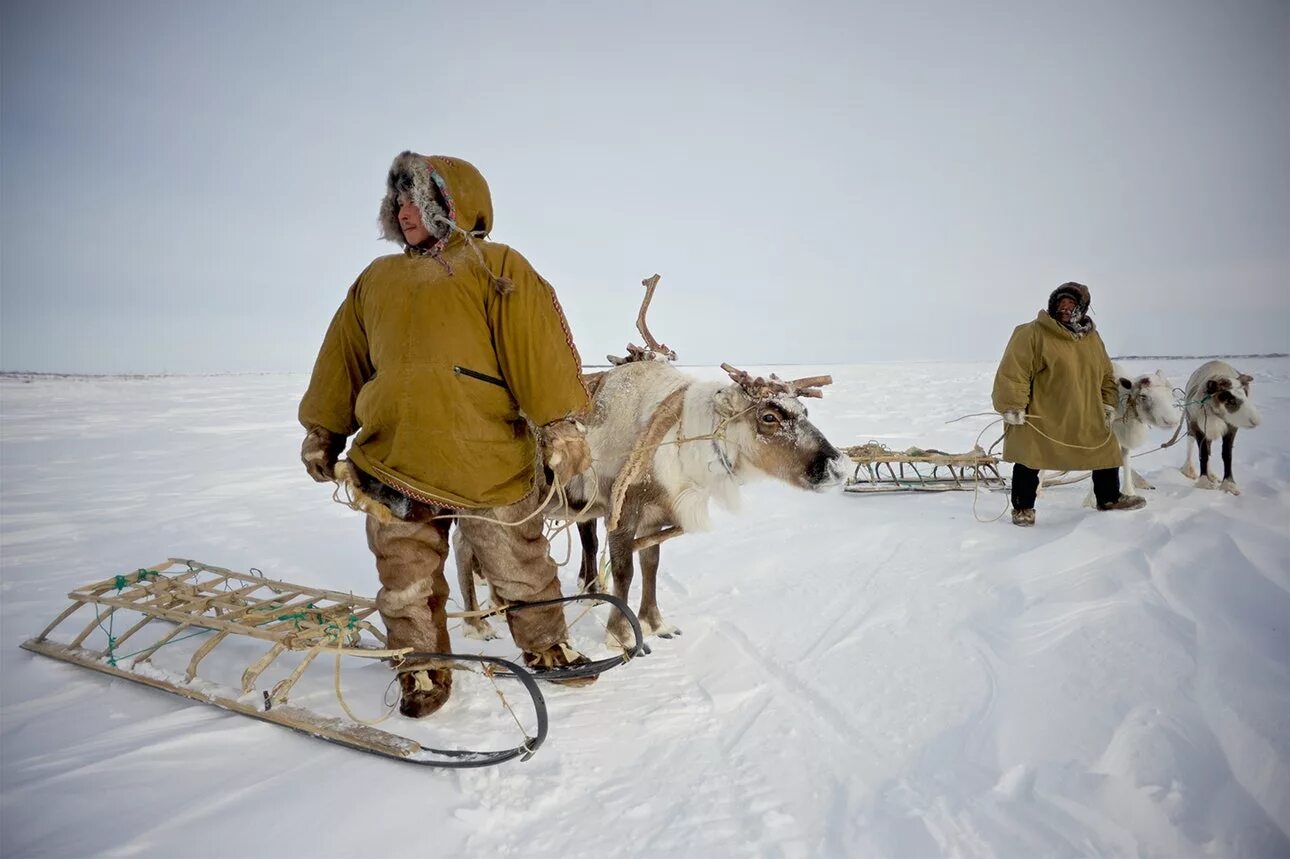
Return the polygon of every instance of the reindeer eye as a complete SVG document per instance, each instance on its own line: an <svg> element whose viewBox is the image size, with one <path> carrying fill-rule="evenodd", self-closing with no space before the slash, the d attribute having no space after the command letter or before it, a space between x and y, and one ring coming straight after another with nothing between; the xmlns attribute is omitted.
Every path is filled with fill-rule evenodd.
<svg viewBox="0 0 1290 859"><path fill-rule="evenodd" d="M771 412L766 412L761 417L761 422L768 424L775 424L779 422L777 416Z"/></svg>

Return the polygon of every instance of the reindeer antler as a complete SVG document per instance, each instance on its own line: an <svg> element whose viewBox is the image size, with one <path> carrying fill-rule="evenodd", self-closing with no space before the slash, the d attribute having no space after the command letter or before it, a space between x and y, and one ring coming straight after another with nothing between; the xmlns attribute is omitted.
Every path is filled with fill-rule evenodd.
<svg viewBox="0 0 1290 859"><path fill-rule="evenodd" d="M822 398L823 394L821 388L833 382L831 375L818 375L820 376L804 377L782 383L794 390L793 396L815 398ZM776 379L773 373L771 379Z"/></svg>
<svg viewBox="0 0 1290 859"><path fill-rule="evenodd" d="M647 344L644 348L630 343L626 346L628 353L627 357L606 356L613 365L661 359L671 361L676 360L676 353L665 345L658 342L649 331L646 322L647 311L660 278L657 273L642 281L642 285L646 287L646 294L637 316L637 328Z"/></svg>
<svg viewBox="0 0 1290 859"><path fill-rule="evenodd" d="M649 349L665 356L670 360L675 360L677 354L665 345L660 343L652 336L646 324L646 314L655 290L660 279L660 275L656 273L650 277L642 281L642 285L646 287L646 294L637 317L637 328L646 342Z"/></svg>
<svg viewBox="0 0 1290 859"><path fill-rule="evenodd" d="M809 377L793 380L783 380L772 373L769 379L751 376L748 372L734 367L727 363L722 363L721 368L726 371L732 380L738 384L753 398L769 398L777 394L783 394L794 397L823 398L822 387L832 383L832 376L826 375Z"/></svg>
<svg viewBox="0 0 1290 859"><path fill-rule="evenodd" d="M664 357L647 348L638 346L634 344L628 343L627 348L628 356L622 357L611 355L606 356L610 363L616 366L629 363L649 361L660 359Z"/></svg>

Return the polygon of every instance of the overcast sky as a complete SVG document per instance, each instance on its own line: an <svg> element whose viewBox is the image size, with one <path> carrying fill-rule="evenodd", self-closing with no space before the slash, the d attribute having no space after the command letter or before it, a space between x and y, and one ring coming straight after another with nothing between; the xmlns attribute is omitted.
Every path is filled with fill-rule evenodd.
<svg viewBox="0 0 1290 859"><path fill-rule="evenodd" d="M997 359L1012 327L1033 318L1051 288L1073 278L1091 286L1095 316L1112 353L1287 352L1290 344L1290 4L1282 0L1095 0L1091 2L499 2L495 3L5 2L0 30L0 309L3 370L111 372L309 370L330 316L363 266L397 247L378 239L376 216L390 159L404 148L467 158L490 180L497 214L493 238L517 247L557 287L585 361L596 363L631 339L644 276L662 274L650 325L688 364Z"/></svg>

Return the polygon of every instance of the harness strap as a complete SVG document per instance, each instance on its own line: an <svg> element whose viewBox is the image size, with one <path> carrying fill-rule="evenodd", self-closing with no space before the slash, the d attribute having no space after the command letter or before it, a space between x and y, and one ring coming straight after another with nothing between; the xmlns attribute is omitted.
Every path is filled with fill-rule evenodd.
<svg viewBox="0 0 1290 859"><path fill-rule="evenodd" d="M611 491L611 511L606 528L612 531L618 527L627 491L640 475L667 433L680 423L685 393L690 385L686 384L675 390L663 400L638 438L623 468L614 482Z"/></svg>

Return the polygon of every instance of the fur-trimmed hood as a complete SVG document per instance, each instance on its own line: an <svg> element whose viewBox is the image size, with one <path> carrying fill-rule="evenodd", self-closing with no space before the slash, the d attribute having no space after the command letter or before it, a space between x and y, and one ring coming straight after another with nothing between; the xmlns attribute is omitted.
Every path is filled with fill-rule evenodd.
<svg viewBox="0 0 1290 859"><path fill-rule="evenodd" d="M1058 287L1050 294L1046 309L1048 315L1052 320L1057 320L1057 305L1062 297L1070 297L1077 305L1077 314L1069 326L1063 326L1077 335L1084 335L1097 329L1094 322L1088 315L1091 304L1091 294L1088 286L1075 282L1067 282Z"/></svg>
<svg viewBox="0 0 1290 859"><path fill-rule="evenodd" d="M493 208L488 184L477 168L461 159L444 156L427 156L405 150L394 159L387 176L386 193L381 203L378 220L383 238L407 247L398 223L399 196L406 193L418 207L427 228L436 236L435 216L443 212L460 230L478 237L487 237L493 226ZM431 252L436 254L447 243L451 236L444 233Z"/></svg>

